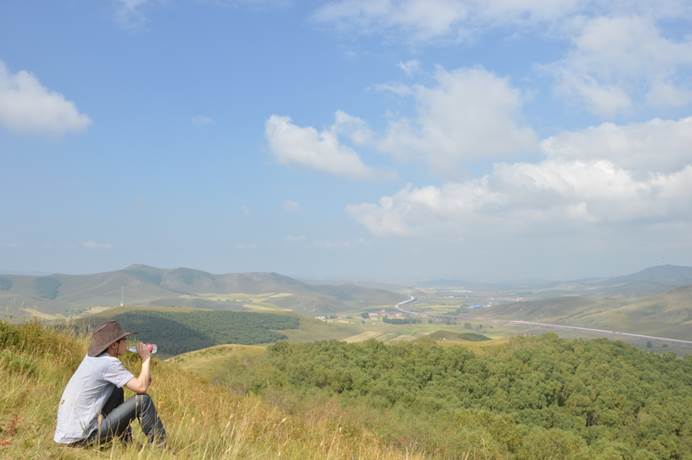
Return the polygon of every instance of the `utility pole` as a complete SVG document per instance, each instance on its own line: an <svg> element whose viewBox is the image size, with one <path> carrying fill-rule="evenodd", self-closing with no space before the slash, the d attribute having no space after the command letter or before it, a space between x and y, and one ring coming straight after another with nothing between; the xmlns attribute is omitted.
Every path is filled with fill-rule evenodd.
<svg viewBox="0 0 692 460"><path fill-rule="evenodd" d="M125 285L121 286L121 298L120 307L124 307L125 303L124 302L124 297Z"/></svg>

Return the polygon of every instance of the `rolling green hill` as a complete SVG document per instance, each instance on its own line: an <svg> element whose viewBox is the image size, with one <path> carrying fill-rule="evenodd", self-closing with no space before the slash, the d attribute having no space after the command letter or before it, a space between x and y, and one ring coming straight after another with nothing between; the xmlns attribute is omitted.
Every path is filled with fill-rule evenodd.
<svg viewBox="0 0 692 460"><path fill-rule="evenodd" d="M581 290L584 294L636 297L649 296L664 293L674 288L692 285L692 267L671 265L660 265L646 268L638 272L622 276L613 277L604 279L586 280L582 282L575 282L575 290Z"/></svg>
<svg viewBox="0 0 692 460"><path fill-rule="evenodd" d="M667 292L640 298L616 297L584 297L576 296L558 297L500 305L474 313L478 316L505 319L533 321L599 328L692 340L692 286L673 289Z"/></svg>
<svg viewBox="0 0 692 460"><path fill-rule="evenodd" d="M95 306L119 306L123 295L126 305L184 306L219 309L242 309L245 298L236 294L259 295L276 295L270 305L308 312L331 313L350 309L384 305L393 305L401 300L401 295L387 291L350 285L335 286L307 284L289 277L274 273L241 273L217 275L187 268L163 269L142 265L133 265L118 271L85 275L65 275L59 274L39 276L15 275L0 275L0 310L21 316L26 308L50 314L75 315Z"/></svg>

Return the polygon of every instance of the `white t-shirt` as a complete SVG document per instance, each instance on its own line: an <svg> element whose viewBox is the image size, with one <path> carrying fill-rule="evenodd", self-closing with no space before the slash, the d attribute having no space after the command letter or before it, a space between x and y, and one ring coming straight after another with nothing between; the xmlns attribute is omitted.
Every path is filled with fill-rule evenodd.
<svg viewBox="0 0 692 460"><path fill-rule="evenodd" d="M84 439L97 428L97 416L115 387L121 387L134 377L123 365L119 359L104 353L97 357L86 356L69 381L62 395L58 410L57 425L54 437L56 443L67 444Z"/></svg>

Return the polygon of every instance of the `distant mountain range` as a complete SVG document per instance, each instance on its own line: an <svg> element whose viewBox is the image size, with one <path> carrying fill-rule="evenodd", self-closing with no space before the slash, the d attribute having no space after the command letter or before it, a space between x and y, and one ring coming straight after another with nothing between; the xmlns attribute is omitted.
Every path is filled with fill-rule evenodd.
<svg viewBox="0 0 692 460"><path fill-rule="evenodd" d="M192 307L223 310L242 310L248 307L253 308L279 307L310 314L320 314L394 305L402 300L403 295L384 289L347 284L332 285L307 283L276 273L243 273L215 274L188 268L164 269L143 265L132 265L121 270L103 273L80 275L0 275L0 315L27 316L32 313L75 315L94 307L115 307L120 305L123 293L126 306ZM629 330L658 335L669 335L681 338L692 338L692 267L666 265L649 268L624 276L538 284L516 284L513 289L526 290L527 301L499 305L473 314L505 319L528 320ZM487 284L481 289L501 289ZM446 281L443 285L454 286L453 281Z"/></svg>
<svg viewBox="0 0 692 460"><path fill-rule="evenodd" d="M123 295L127 305L195 306L206 308L231 309L242 309L243 299L234 299L232 294L277 294L276 299L272 299L272 304L300 311L311 312L335 312L347 309L396 304L402 299L402 295L381 289L366 288L350 284L334 285L312 285L275 273L235 273L218 275L188 268L164 269L143 265L133 265L117 271L83 275L71 275L57 274L36 276L24 275L0 275L0 309L18 314L29 308L51 314L72 314L96 306L119 306Z"/></svg>
<svg viewBox="0 0 692 460"><path fill-rule="evenodd" d="M600 278L596 277L575 280L551 281L544 280L505 282L477 282L448 279L439 279L429 280L419 284L420 287L443 288L453 288L463 287L475 290L520 290L551 293L566 294L571 292L590 293L601 295L608 294L613 295L636 296L649 295L666 292L673 288L692 285L692 266L661 265L647 268L635 273L622 276Z"/></svg>
<svg viewBox="0 0 692 460"><path fill-rule="evenodd" d="M627 292L649 294L668 291L672 288L688 286L692 285L692 267L671 265L658 266L650 267L633 274L601 280L599 284L602 290L611 290L614 292Z"/></svg>

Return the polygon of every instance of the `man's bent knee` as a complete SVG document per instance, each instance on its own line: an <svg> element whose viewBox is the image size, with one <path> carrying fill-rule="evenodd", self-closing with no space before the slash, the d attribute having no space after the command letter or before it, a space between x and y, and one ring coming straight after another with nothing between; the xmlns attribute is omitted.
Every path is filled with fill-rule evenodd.
<svg viewBox="0 0 692 460"><path fill-rule="evenodd" d="M148 394L144 393L145 394L138 394L135 396L137 404L138 405L145 407L149 405L153 404L153 402L151 398Z"/></svg>

